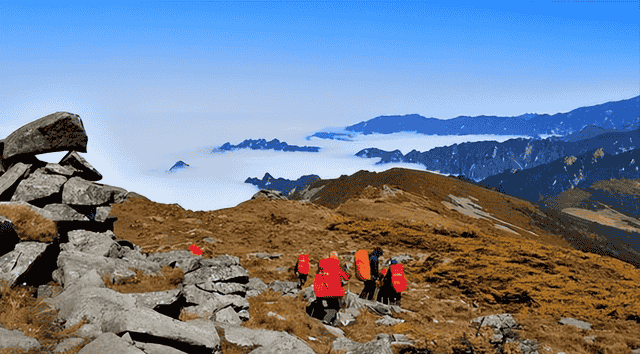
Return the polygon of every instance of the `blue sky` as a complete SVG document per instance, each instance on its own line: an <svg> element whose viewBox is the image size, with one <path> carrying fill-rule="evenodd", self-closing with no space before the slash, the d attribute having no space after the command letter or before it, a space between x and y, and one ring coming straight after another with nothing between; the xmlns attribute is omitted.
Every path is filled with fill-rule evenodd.
<svg viewBox="0 0 640 354"><path fill-rule="evenodd" d="M471 1L322 1L198 1L94 2L40 2L1 0L0 5L0 135L5 136L22 125L56 111L67 111L81 115L89 136L87 159L106 177L100 182L148 192L156 201L189 203L197 195L202 201L190 206L203 209L234 205L253 193L252 186L240 186L232 192L225 178L261 177L266 171L278 178L278 164L294 155L253 155L243 162L202 157L200 173L168 177L148 172L171 167L178 156L195 159L198 152L228 141L234 145L247 138L277 139L304 145L324 146L321 140L303 141L303 137L327 127L342 127L383 115L419 113L424 116L447 119L462 115L511 115L566 112L578 107L631 98L640 94L639 6L637 2ZM313 172L330 179L350 172L329 166L320 171L317 163L305 164L309 156L301 155L289 168L280 170L282 177L294 178ZM398 135L392 145L406 152L451 140L425 141ZM358 151L353 144L327 147L348 156ZM270 161L261 171L248 165L253 161ZM354 172L371 164L367 159ZM62 155L50 155L52 163Z"/></svg>

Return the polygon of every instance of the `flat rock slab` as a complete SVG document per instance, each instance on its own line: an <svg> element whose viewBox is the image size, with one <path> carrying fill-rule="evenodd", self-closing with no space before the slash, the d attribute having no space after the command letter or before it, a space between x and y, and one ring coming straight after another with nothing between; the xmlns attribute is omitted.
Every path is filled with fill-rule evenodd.
<svg viewBox="0 0 640 354"><path fill-rule="evenodd" d="M72 349L72 348L82 344L85 341L81 338L67 338L58 344L54 350L54 353L63 353L68 351Z"/></svg>
<svg viewBox="0 0 640 354"><path fill-rule="evenodd" d="M190 284L200 284L208 281L219 282L231 282L248 283L248 271L240 266L232 265L233 266L221 267L212 266L208 267L202 267L186 274L183 282L185 285Z"/></svg>
<svg viewBox="0 0 640 354"><path fill-rule="evenodd" d="M160 305L169 305L177 302L180 297L180 289L170 289L172 290L160 291L156 292L138 293L131 293L131 295L135 297L136 301L136 305L139 307L145 307L153 309Z"/></svg>
<svg viewBox="0 0 640 354"><path fill-rule="evenodd" d="M91 181L98 181L102 179L102 175L76 151L69 151L61 160L59 164L63 166L67 166L71 167L77 171L76 175L86 180ZM85 153L86 151L80 151Z"/></svg>
<svg viewBox="0 0 640 354"><path fill-rule="evenodd" d="M54 203L46 205L43 209L51 213L52 215L52 221L91 221L86 215L80 213L66 204Z"/></svg>
<svg viewBox="0 0 640 354"><path fill-rule="evenodd" d="M365 343L361 343L353 341L351 339L344 337L337 337L332 344L333 351L338 351L342 352L346 354L393 354L390 342L386 340L378 340L378 339Z"/></svg>
<svg viewBox="0 0 640 354"><path fill-rule="evenodd" d="M295 336L288 333L263 329L251 329L240 326L203 320L188 321L197 325L205 325L218 327L224 330L225 339L231 343L242 346L252 346L257 345L261 346L250 353L290 353L313 354L315 353L307 344Z"/></svg>
<svg viewBox="0 0 640 354"><path fill-rule="evenodd" d="M62 245L64 250L74 250L98 256L102 256L106 257L109 253L113 245L116 244L115 235L112 231L108 231L101 233L82 230L76 230L68 232L68 237L69 241L66 245Z"/></svg>
<svg viewBox="0 0 640 354"><path fill-rule="evenodd" d="M189 354L179 350L172 347L167 346L153 343L135 342L135 346L143 351L147 354Z"/></svg>
<svg viewBox="0 0 640 354"><path fill-rule="evenodd" d="M4 149L2 157L5 160L18 155L27 154L33 155L53 152L73 150L82 152L86 152L88 138L80 117L77 115L66 112L57 112L31 122L19 128L4 139Z"/></svg>
<svg viewBox="0 0 640 354"><path fill-rule="evenodd" d="M134 260L126 260L103 257L75 250L62 250L58 257L58 267L61 273L56 281L62 284L65 289L87 272L91 270L95 270L103 274L110 274L114 279L135 276L135 272L130 269L136 269L159 276L161 274L160 267L154 262Z"/></svg>
<svg viewBox="0 0 640 354"><path fill-rule="evenodd" d="M199 288L211 292L216 292L223 295L230 294L234 294L242 296L246 294L246 285L237 283L229 282L231 283L223 282L215 282L212 280L208 280L208 281L195 285Z"/></svg>
<svg viewBox="0 0 640 354"><path fill-rule="evenodd" d="M0 280L5 280L12 286L21 275L29 271L33 264L45 251L50 245L45 243L33 242L23 242L16 244L14 250L0 257Z"/></svg>
<svg viewBox="0 0 640 354"><path fill-rule="evenodd" d="M98 330L105 332L121 333L125 332L138 333L143 333L173 341L214 349L219 346L219 338L216 332L200 328L190 323L172 319L149 308L136 306L137 298L130 294L123 294L108 288L84 287L73 286L54 298L44 300L50 307L60 310L58 316L65 320L65 328L70 327L86 318L94 333ZM84 332L89 332L90 328L86 328Z"/></svg>
<svg viewBox="0 0 640 354"><path fill-rule="evenodd" d="M239 325L243 322L242 321L236 312L230 307L226 307L216 312L214 316L214 320L217 322L222 322L231 324L235 325Z"/></svg>
<svg viewBox="0 0 640 354"><path fill-rule="evenodd" d="M78 353L79 354L117 353L126 354L145 354L145 352L137 348L120 337L113 333L107 332L99 336L94 340L83 347Z"/></svg>
<svg viewBox="0 0 640 354"><path fill-rule="evenodd" d="M65 176L47 174L45 173L36 171L27 178L21 181L18 186L11 199L11 201L24 201L28 202L50 196L59 192L62 186L67 180Z"/></svg>
<svg viewBox="0 0 640 354"><path fill-rule="evenodd" d="M19 348L27 350L39 348L41 345L36 339L26 336L22 331L18 330L8 330L0 326L0 349L11 348Z"/></svg>
<svg viewBox="0 0 640 354"><path fill-rule="evenodd" d="M72 177L74 173L79 171L70 166L64 166L57 163L47 163L44 167L38 168L34 173L41 172L51 175L51 174L64 176L68 178Z"/></svg>
<svg viewBox="0 0 640 354"><path fill-rule="evenodd" d="M571 318L566 318L562 317L559 323L565 325L571 325L579 328L585 330L591 330L591 324L587 322L578 320Z"/></svg>
<svg viewBox="0 0 640 354"><path fill-rule="evenodd" d="M471 323L477 326L483 326L481 327L489 326L494 328L498 330L503 329L515 329L518 327L518 323L513 318L510 314L500 314L498 315L493 315L478 317L472 320L471 319Z"/></svg>
<svg viewBox="0 0 640 354"><path fill-rule="evenodd" d="M31 164L26 164L19 162L8 169L5 173L0 176L0 198L7 199L6 192L15 186L24 178L28 175Z"/></svg>
<svg viewBox="0 0 640 354"><path fill-rule="evenodd" d="M79 177L73 177L64 184L62 191L62 204L79 205L105 205L111 200L113 191L109 189Z"/></svg>

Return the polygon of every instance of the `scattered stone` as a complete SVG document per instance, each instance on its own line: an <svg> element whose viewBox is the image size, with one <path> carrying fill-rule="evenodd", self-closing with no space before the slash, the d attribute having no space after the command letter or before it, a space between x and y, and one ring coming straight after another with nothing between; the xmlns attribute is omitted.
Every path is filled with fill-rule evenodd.
<svg viewBox="0 0 640 354"><path fill-rule="evenodd" d="M216 322L220 322L232 324L236 325L240 325L242 322L241 318L239 317L237 312L235 311L230 307L226 307L216 312L214 318Z"/></svg>
<svg viewBox="0 0 640 354"><path fill-rule="evenodd" d="M578 320L572 318L568 318L562 317L559 323L565 325L571 325L579 328L585 330L591 330L591 324L587 322Z"/></svg>
<svg viewBox="0 0 640 354"><path fill-rule="evenodd" d="M279 253L270 254L264 253L252 253L247 255L248 256L253 256L257 258L264 259L276 259L281 257L282 255Z"/></svg>
<svg viewBox="0 0 640 354"><path fill-rule="evenodd" d="M285 320L285 318L281 316L276 313L272 312L270 312L266 315L270 316L275 317L280 320Z"/></svg>
<svg viewBox="0 0 640 354"><path fill-rule="evenodd" d="M403 323L405 321L401 319L397 319L387 315L385 315L380 319L376 320L375 324L382 325L391 326L399 323Z"/></svg>

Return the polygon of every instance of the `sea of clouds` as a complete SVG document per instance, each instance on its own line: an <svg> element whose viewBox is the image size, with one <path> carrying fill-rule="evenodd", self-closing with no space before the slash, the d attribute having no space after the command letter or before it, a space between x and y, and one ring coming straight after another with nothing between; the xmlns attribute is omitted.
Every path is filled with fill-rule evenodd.
<svg viewBox="0 0 640 354"><path fill-rule="evenodd" d="M315 174L324 179L338 178L342 175L350 175L361 170L380 172L396 167L419 170L425 170L424 165L400 163L377 165L378 158L359 158L354 155L364 148L377 148L389 151L399 149L404 155L414 149L422 152L437 147L476 141L491 140L501 142L520 136L484 135L446 136L423 135L414 133L355 135L352 141L331 140L316 138L307 139L313 132L304 133L284 131L277 139L291 145L321 147L320 152L291 152L244 149L212 153L211 151L225 142L223 137L210 146L200 146L171 153L149 155L143 168L131 166L121 161L112 162L109 166L117 166L117 173L106 174L98 169L106 177L98 182L118 186L143 195L157 202L170 204L177 203L185 209L206 211L233 207L251 198L259 189L255 186L243 182L250 177L262 178L266 172L275 178L296 179L304 175ZM41 159L48 162L58 162L65 152L40 155ZM188 164L189 168L181 169L174 173L166 173L179 159ZM242 139L230 143L237 146ZM273 138L263 137L268 141Z"/></svg>

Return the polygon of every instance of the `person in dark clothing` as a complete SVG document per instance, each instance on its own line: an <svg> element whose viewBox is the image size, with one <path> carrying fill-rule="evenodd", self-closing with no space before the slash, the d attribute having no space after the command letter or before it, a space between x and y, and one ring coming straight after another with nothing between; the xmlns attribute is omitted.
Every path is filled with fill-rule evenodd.
<svg viewBox="0 0 640 354"><path fill-rule="evenodd" d="M390 301L389 296L389 287L391 287L391 280L390 275L387 269L382 269L381 274L381 278L382 278L379 282L379 287L377 296L376 301L388 305Z"/></svg>
<svg viewBox="0 0 640 354"><path fill-rule="evenodd" d="M378 280L379 276L378 258L382 256L383 252L380 247L376 247L371 254L369 258L370 269L371 275L370 279L364 281L364 287L359 297L363 299L371 300L375 300L376 282Z"/></svg>

